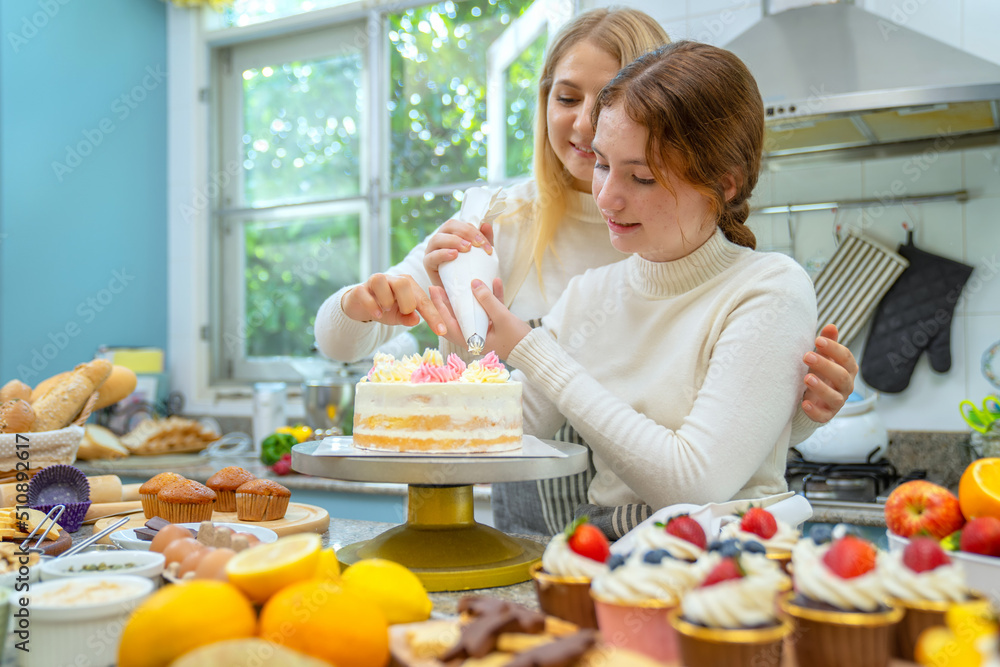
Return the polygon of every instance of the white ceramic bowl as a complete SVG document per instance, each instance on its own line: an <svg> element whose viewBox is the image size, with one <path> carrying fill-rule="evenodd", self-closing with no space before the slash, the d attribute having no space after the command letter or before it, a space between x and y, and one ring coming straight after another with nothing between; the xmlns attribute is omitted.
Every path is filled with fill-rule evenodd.
<svg viewBox="0 0 1000 667"><path fill-rule="evenodd" d="M119 551L74 554L64 558L53 559L42 564L40 573L42 581L68 578L119 575L130 575L146 577L156 581L163 571L165 560L163 554L146 551ZM82 569L86 566L98 565L102 563L113 567L118 565L120 569L115 569L99 571Z"/></svg>
<svg viewBox="0 0 1000 667"><path fill-rule="evenodd" d="M0 575L0 587L14 589L18 581L19 572L17 568L13 570ZM38 581L41 569L41 564L51 558L43 556L42 560L28 568L27 579L21 582L32 583Z"/></svg>
<svg viewBox="0 0 1000 667"><path fill-rule="evenodd" d="M14 617L12 631L24 630L30 639L29 652L19 654L19 667L49 667L53 665L86 664L92 667L110 667L116 663L118 646L125 623L137 605L149 596L155 587L153 581L145 577L121 575L120 576L82 577L43 582L31 586L28 600L30 615L25 621L27 628L22 628L17 612L21 609L20 600L25 593L11 593L9 599ZM82 605L79 599L89 591L92 595L100 591L101 597ZM73 599L72 604L62 604L52 598L58 594L65 599Z"/></svg>
<svg viewBox="0 0 1000 667"><path fill-rule="evenodd" d="M129 550L148 551L152 542L139 539L136 535L134 529L129 528L112 533L110 537L113 543L122 549ZM224 526L230 528L235 532L240 532L254 535L263 543L269 543L277 540L277 534L270 529L248 524L213 522L216 527ZM200 527L199 523L178 524L191 529L196 533Z"/></svg>
<svg viewBox="0 0 1000 667"><path fill-rule="evenodd" d="M967 584L970 589L977 591L992 599L1000 598L1000 557L993 557L957 551L948 553L949 557L961 564L965 572ZM910 540L897 535L887 530L888 545L890 551L902 551Z"/></svg>

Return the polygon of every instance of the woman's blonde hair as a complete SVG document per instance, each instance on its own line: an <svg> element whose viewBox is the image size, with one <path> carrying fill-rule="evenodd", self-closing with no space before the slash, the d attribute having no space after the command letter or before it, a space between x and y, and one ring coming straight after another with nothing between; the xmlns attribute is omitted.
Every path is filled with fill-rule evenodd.
<svg viewBox="0 0 1000 667"><path fill-rule="evenodd" d="M638 10L627 8L612 9L600 8L582 14L563 27L549 46L539 81L533 161L533 170L537 188L537 195L534 205L535 232L531 256L540 277L543 255L555 236L556 230L566 211L567 195L572 189L573 180L548 141L547 106L557 64L568 51L580 42L587 41L611 56L624 67L643 54L669 43L669 37L660 25L650 16Z"/></svg>
<svg viewBox="0 0 1000 667"><path fill-rule="evenodd" d="M602 109L620 105L632 121L646 128L648 136L645 152L646 161L657 182L669 190L668 169L692 186L710 201L717 225L731 242L751 248L755 248L755 237L745 223L749 215L749 201L760 171L764 134L764 115L762 98L754 78L743 62L730 51L702 43L682 41L664 47L643 56L624 68L599 94L591 114L595 128ZM727 187L735 187L727 197Z"/></svg>

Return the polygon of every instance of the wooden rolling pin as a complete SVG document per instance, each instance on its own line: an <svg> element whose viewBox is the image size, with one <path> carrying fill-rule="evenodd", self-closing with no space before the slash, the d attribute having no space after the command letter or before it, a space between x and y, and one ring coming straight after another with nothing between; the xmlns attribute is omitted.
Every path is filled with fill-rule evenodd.
<svg viewBox="0 0 1000 667"><path fill-rule="evenodd" d="M131 511L139 511L142 509L140 500L134 501L125 501L109 503L103 503L93 504L89 507L84 519L85 522L94 519Z"/></svg>
<svg viewBox="0 0 1000 667"><path fill-rule="evenodd" d="M124 500L138 500L138 484L123 486L119 477L115 475L102 475L102 476L87 477L90 485L90 497L92 503L99 503L120 502ZM0 506L9 507L17 505L18 482L0 484ZM130 497L125 499L125 492L126 488Z"/></svg>

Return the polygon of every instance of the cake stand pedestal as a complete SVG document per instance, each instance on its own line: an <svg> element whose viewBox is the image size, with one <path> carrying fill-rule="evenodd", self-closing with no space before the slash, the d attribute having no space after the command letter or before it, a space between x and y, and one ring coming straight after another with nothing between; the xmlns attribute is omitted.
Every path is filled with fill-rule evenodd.
<svg viewBox="0 0 1000 667"><path fill-rule="evenodd" d="M345 546L337 552L338 559L347 566L362 559L378 557L401 563L416 573L429 591L467 590L510 585L530 580L529 568L540 559L544 546L535 541L510 536L494 528L477 523L473 517L473 483L526 481L570 475L584 471L588 466L587 448L570 443L544 441L563 453L564 457L515 457L403 455L315 456L319 442L306 442L292 448L292 466L296 471L317 476L358 482L404 483L408 485L407 521L369 540Z"/></svg>

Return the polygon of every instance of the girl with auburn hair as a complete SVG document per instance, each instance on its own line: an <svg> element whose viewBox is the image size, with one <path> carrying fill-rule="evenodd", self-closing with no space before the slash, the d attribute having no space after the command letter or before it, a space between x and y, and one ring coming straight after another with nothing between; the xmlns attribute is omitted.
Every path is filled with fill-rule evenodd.
<svg viewBox="0 0 1000 667"><path fill-rule="evenodd" d="M764 136L763 105L755 81L743 63L729 51L695 42L679 42L649 53L628 66L598 95L593 112L595 122L593 195L608 228L612 245L630 258L574 277L539 327L534 329L504 306L502 282L497 278L492 291L480 281L473 281L473 291L492 319L486 345L516 368L514 379L523 380L525 432L550 439L567 419L591 448L596 472L588 488L590 516L614 539L656 509L680 502L699 504L762 497L786 491L785 462L799 401L802 356L812 347L817 302L811 279L794 260L783 254L754 251L754 236L744 225L748 200L756 183ZM430 292L450 331L457 331L442 287Z"/></svg>
<svg viewBox="0 0 1000 667"><path fill-rule="evenodd" d="M441 285L436 268L474 246L497 249L502 280L506 286L505 305L522 320L537 324L561 295L570 279L586 271L626 259L609 241L607 227L590 193L594 166L592 110L599 92L626 64L670 41L660 26L648 15L633 9L597 9L577 16L560 31L548 48L539 84L534 157L534 178L507 189L507 211L497 220L495 232L489 224L478 230L450 219L410 252L402 262L360 284L345 287L328 298L317 314L315 330L318 347L328 357L349 363L372 355L377 348L424 318L435 332L442 334L443 318L426 293L431 284ZM579 503L585 501L589 474L575 480L549 480L513 485L494 485L494 517L499 528L510 531L553 533L562 529ZM836 342L836 328L830 325L816 339L817 350L810 355L794 442L799 442L840 410L853 388L858 365L848 349ZM469 358L465 344L453 345L442 337L440 351ZM570 423L558 436L576 442L580 440Z"/></svg>

